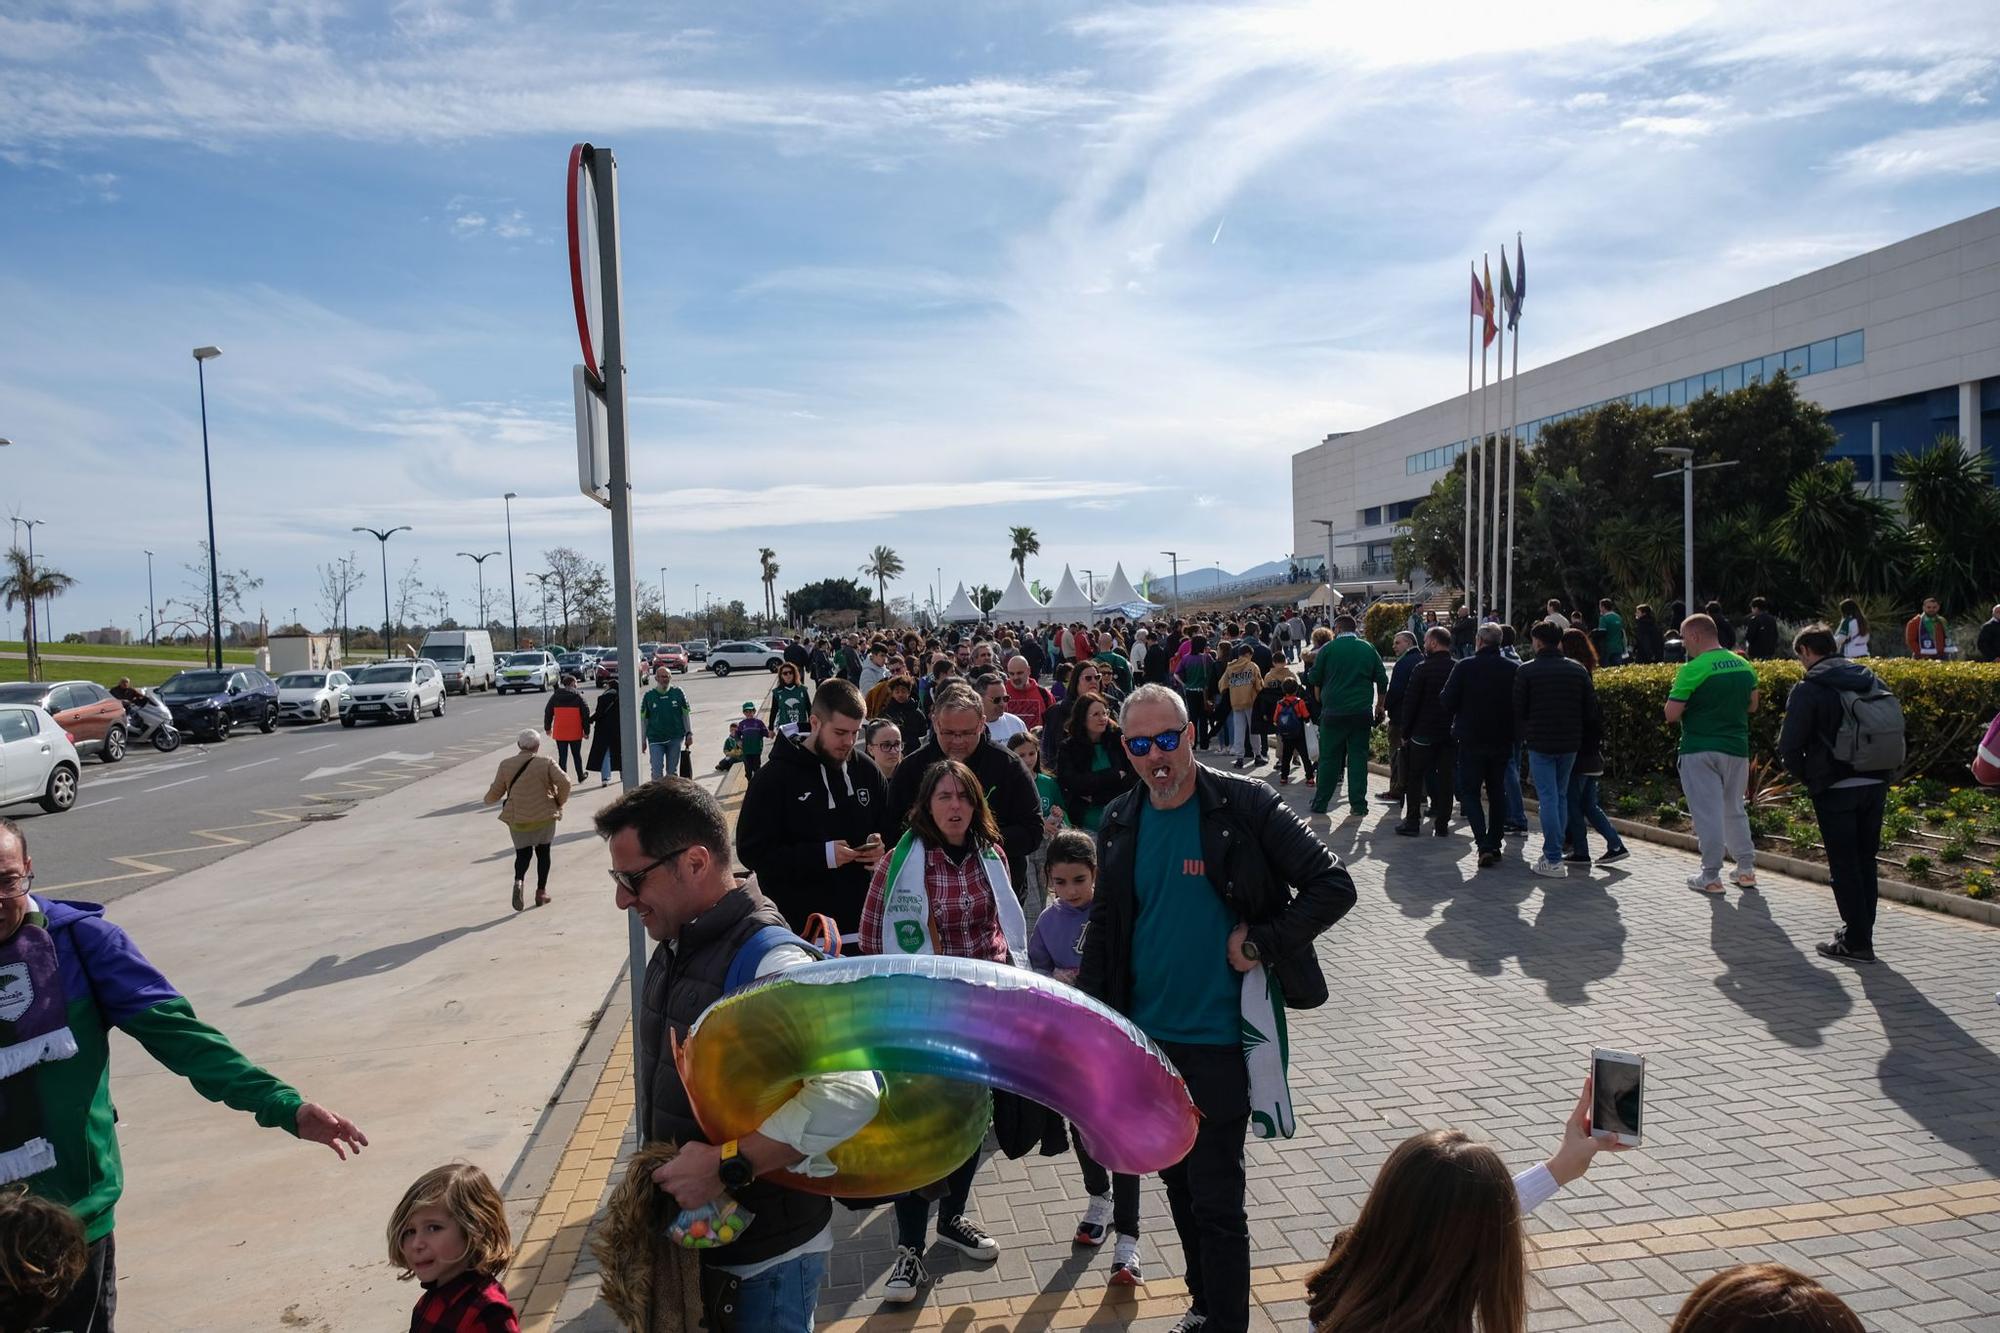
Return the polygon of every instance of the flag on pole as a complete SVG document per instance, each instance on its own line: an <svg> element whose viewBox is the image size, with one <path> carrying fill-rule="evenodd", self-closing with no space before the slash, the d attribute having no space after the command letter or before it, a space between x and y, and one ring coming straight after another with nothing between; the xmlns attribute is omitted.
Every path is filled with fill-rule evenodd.
<svg viewBox="0 0 2000 1333"><path fill-rule="evenodd" d="M1498 329L1493 295L1494 289L1489 260L1486 266L1481 313L1484 321L1482 347L1490 345L1495 339Z"/></svg>
<svg viewBox="0 0 2000 1333"><path fill-rule="evenodd" d="M1508 314L1508 323L1510 332L1516 327L1521 306L1524 302L1526 290L1525 259L1521 244L1520 233L1517 232L1517 242L1516 261L1514 269L1514 285L1513 298ZM1503 250L1503 270L1505 265L1505 259Z"/></svg>
<svg viewBox="0 0 2000 1333"><path fill-rule="evenodd" d="M1513 311L1517 303L1514 285L1503 246L1502 253L1502 270L1498 298L1499 310L1510 332L1514 329Z"/></svg>
<svg viewBox="0 0 2000 1333"><path fill-rule="evenodd" d="M1481 286L1477 264L1471 264L1471 297L1470 316L1477 318L1485 314L1487 307L1486 295Z"/></svg>

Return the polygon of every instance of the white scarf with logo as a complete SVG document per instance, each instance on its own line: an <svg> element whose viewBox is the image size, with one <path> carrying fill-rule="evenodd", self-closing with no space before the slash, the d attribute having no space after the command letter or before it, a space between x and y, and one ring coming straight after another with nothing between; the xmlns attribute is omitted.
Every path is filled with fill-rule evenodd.
<svg viewBox="0 0 2000 1333"><path fill-rule="evenodd" d="M883 904L882 948L884 953L925 955L935 953L928 897L924 882L926 847L914 831L906 832L892 851ZM1005 858L996 848L981 846L978 850L980 863L1014 965L1025 966L1027 934L1023 910L1012 888Z"/></svg>

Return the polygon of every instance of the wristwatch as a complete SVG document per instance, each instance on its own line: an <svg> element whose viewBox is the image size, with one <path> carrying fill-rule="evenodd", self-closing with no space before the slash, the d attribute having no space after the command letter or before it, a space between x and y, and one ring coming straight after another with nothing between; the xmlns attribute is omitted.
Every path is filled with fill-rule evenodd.
<svg viewBox="0 0 2000 1333"><path fill-rule="evenodd" d="M1241 951L1244 957L1253 962L1259 961L1261 956L1260 951L1254 941L1246 938L1241 945Z"/></svg>
<svg viewBox="0 0 2000 1333"><path fill-rule="evenodd" d="M755 1178L755 1170L751 1163L740 1154L739 1140L731 1140L720 1146L719 1152L718 1175L725 1188L734 1191L749 1185Z"/></svg>

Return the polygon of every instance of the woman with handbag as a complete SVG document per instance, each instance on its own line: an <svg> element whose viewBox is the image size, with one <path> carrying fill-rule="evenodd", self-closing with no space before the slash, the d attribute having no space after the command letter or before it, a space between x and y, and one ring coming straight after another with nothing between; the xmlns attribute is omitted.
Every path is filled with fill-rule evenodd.
<svg viewBox="0 0 2000 1333"><path fill-rule="evenodd" d="M501 761L492 784L484 798L486 804L501 802L500 819L510 828L515 853L512 898L513 909L518 912L524 909L524 879L529 860L535 861L537 874L536 907L551 901L547 891L554 831L572 787L561 767L539 753L541 734L532 728L519 733L516 746L521 753Z"/></svg>

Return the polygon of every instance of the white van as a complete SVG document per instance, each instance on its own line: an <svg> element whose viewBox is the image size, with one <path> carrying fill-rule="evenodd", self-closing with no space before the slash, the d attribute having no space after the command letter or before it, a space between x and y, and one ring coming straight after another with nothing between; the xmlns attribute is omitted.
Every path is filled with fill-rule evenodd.
<svg viewBox="0 0 2000 1333"><path fill-rule="evenodd" d="M496 657L489 632L481 630L430 631L426 636L419 651L419 656L434 661L442 674L447 693L470 694L474 689L493 690L496 680Z"/></svg>

